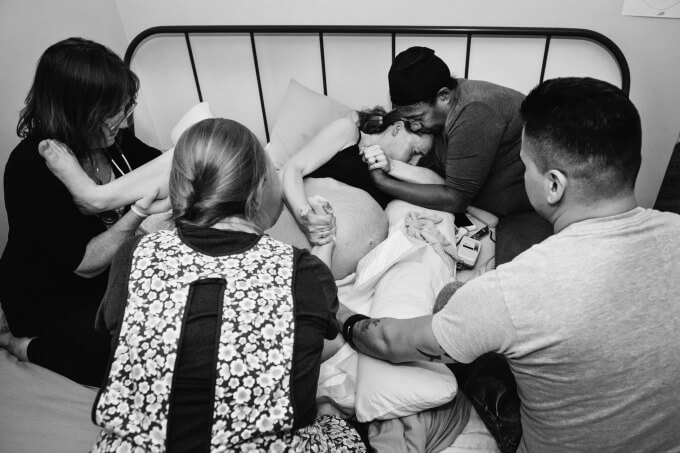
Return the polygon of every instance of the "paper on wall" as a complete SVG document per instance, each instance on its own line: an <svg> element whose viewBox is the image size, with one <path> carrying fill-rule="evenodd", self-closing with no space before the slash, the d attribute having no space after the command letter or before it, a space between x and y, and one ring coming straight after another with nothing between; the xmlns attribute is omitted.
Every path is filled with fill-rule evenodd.
<svg viewBox="0 0 680 453"><path fill-rule="evenodd" d="M622 15L662 18L680 18L680 0L625 0L623 6Z"/></svg>

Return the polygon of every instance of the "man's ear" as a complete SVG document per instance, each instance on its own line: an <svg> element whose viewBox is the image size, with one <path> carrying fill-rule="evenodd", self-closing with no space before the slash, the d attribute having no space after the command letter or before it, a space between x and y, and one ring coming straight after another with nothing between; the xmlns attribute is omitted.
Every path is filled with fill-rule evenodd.
<svg viewBox="0 0 680 453"><path fill-rule="evenodd" d="M403 120L399 120L394 123L393 123L391 135L395 138L404 127L404 122Z"/></svg>
<svg viewBox="0 0 680 453"><path fill-rule="evenodd" d="M548 186L548 192L547 202L551 205L557 205L563 198L568 184L568 180L566 176L562 171L554 169L546 171L546 183Z"/></svg>
<svg viewBox="0 0 680 453"><path fill-rule="evenodd" d="M437 93L437 98L442 101L446 103L448 103L451 97L451 90L447 87L441 87Z"/></svg>

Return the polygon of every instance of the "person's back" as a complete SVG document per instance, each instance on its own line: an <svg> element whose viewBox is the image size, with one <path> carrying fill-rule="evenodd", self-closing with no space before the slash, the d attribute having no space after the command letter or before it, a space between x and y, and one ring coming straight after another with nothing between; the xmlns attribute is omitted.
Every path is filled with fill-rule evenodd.
<svg viewBox="0 0 680 453"><path fill-rule="evenodd" d="M472 204L500 215L531 210L524 188L523 174L524 168L519 157L522 129L522 123L519 111L524 95L516 90L484 81L460 79L457 85L457 100L448 113L444 133L451 143L446 150L448 155L440 156L449 183L470 194ZM483 125L484 133L479 133L470 127L474 124ZM485 159L475 158L483 149L490 156ZM477 181L469 181L471 175L478 175Z"/></svg>
<svg viewBox="0 0 680 453"><path fill-rule="evenodd" d="M504 126L499 135L498 152L494 166L500 168L519 162L519 151L521 142L522 122L520 114L520 106L525 97L523 94L513 89L485 81L461 79L458 82L458 102L450 111L447 118L447 126L452 125L464 109L472 104L483 104L487 109L487 113L492 115L499 120L498 124ZM478 139L483 140L484 136Z"/></svg>
<svg viewBox="0 0 680 453"><path fill-rule="evenodd" d="M519 388L523 437L520 451L588 450L593 451L667 451L680 448L680 389L674 384L680 373L677 346L680 342L680 280L672 277L680 275L680 249L671 246L680 234L680 216L637 208L617 216L576 223L519 256L512 262L499 267L496 274L513 327L514 340L503 352L508 358Z"/></svg>
<svg viewBox="0 0 680 453"><path fill-rule="evenodd" d="M190 127L177 141L168 186L177 230L161 230L125 244L113 260L109 286L97 318L97 327L111 333L113 340L108 375L94 403L93 421L103 428L92 451L153 450L184 451L208 450L233 451L308 451L313 444L320 451L336 451L342 444L355 451L365 451L357 432L337 416L316 414L316 388L325 339L334 339L338 332L333 318L338 292L327 266L306 252L262 234L273 225L283 210L282 192L275 168L254 134L242 125L228 119L206 119Z"/></svg>

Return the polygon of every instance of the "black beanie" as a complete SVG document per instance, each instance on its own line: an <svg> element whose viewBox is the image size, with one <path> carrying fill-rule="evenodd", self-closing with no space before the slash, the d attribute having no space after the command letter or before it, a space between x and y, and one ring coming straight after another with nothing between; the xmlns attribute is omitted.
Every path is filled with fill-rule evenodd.
<svg viewBox="0 0 680 453"><path fill-rule="evenodd" d="M431 99L442 87L447 86L451 77L449 69L445 62L434 54L432 49L424 47L411 47L397 55L389 71L388 77L391 101L394 106L406 106Z"/></svg>

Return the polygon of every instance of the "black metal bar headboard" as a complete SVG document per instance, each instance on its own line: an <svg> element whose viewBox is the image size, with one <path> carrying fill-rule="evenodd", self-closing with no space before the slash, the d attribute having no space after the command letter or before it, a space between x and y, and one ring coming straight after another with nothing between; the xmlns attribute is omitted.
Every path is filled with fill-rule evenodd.
<svg viewBox="0 0 680 453"><path fill-rule="evenodd" d="M618 65L621 78L621 89L628 94L630 87L630 71L625 57L619 47L607 37L593 30L569 28L501 27L416 26L344 26L322 25L318 26L238 25L187 25L185 26L165 26L153 27L143 31L134 38L126 50L124 60L129 65L137 49L143 41L154 35L171 34L184 35L199 99L203 100L192 51L190 37L191 33L212 34L247 33L250 37L260 99L260 103L267 141L270 139L254 36L256 33L279 34L318 34L321 59L323 90L327 95L326 68L324 45L324 34L391 35L392 60L395 56L397 35L437 35L466 36L465 77L468 78L472 36L508 36L515 37L538 36L546 39L539 81L543 82L552 38L573 38L592 41L600 45L609 52ZM129 126L133 127L132 117Z"/></svg>

